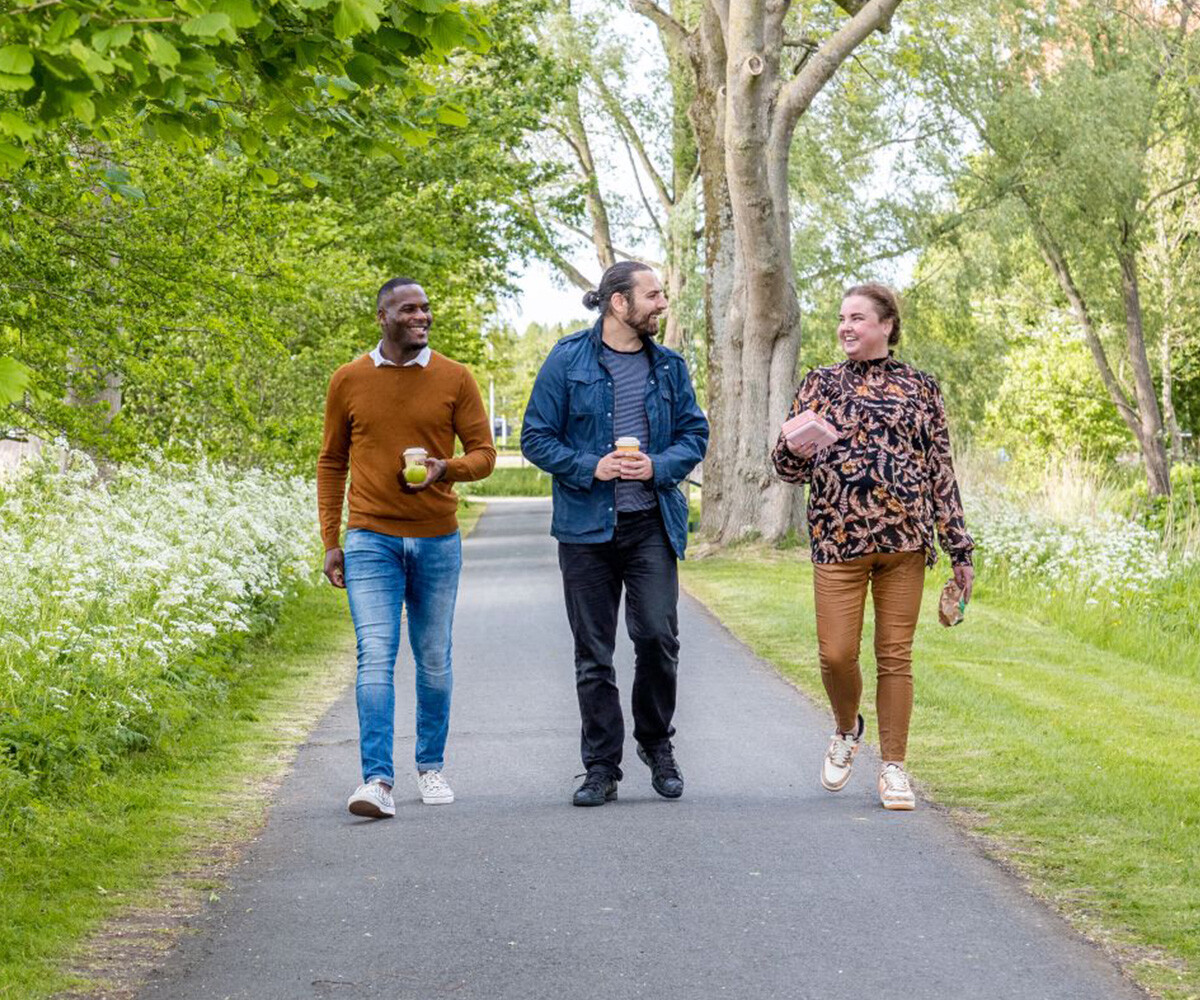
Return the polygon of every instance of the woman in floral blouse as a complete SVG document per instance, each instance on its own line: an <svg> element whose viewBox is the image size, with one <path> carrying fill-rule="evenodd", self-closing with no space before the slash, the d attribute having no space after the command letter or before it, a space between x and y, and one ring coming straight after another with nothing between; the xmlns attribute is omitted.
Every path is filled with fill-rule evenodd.
<svg viewBox="0 0 1200 1000"><path fill-rule="evenodd" d="M789 483L810 483L808 513L814 577L819 656L823 682L831 701L836 728L822 763L821 782L830 791L840 790L849 778L865 725L859 710L862 686L859 657L866 594L869 584L874 604L879 738L883 763L878 784L882 804L888 809L913 809L915 801L904 766L912 699L911 647L919 613L926 567L936 563L935 536L950 557L955 579L968 600L973 582L972 549L954 473L943 401L936 379L894 358L890 349L900 341L901 321L895 295L888 287L870 282L847 290L839 316L838 338L848 360L809 372L797 391L789 416L810 410L831 424L837 440L822 449L780 435L772 456L776 472Z"/></svg>

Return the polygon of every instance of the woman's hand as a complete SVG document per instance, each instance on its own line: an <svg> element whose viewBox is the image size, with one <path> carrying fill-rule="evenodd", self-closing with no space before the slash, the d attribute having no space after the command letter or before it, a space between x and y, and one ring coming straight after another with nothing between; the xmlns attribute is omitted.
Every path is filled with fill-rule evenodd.
<svg viewBox="0 0 1200 1000"><path fill-rule="evenodd" d="M785 437L785 443L788 450L793 454L802 459L806 460L811 459L815 456L817 449L815 442L810 442L794 444L791 439Z"/></svg>
<svg viewBox="0 0 1200 1000"><path fill-rule="evenodd" d="M964 603L969 603L972 593L974 577L975 576L973 566L965 564L961 564L953 567L953 575L955 582L961 590Z"/></svg>

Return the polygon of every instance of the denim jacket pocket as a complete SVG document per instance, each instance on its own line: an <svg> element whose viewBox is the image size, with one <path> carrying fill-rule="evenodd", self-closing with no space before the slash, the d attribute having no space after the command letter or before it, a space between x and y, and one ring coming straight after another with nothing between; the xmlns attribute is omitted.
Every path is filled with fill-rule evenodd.
<svg viewBox="0 0 1200 1000"><path fill-rule="evenodd" d="M603 374L583 369L576 369L567 371L568 413L572 416L593 416L603 410Z"/></svg>

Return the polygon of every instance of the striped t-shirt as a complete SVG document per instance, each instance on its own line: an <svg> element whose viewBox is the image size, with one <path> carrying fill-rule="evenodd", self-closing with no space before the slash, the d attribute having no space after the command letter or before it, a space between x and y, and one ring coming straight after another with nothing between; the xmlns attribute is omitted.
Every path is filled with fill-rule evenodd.
<svg viewBox="0 0 1200 1000"><path fill-rule="evenodd" d="M614 392L613 425L614 442L621 437L630 436L638 438L643 453L649 445L649 422L645 406L645 391L651 368L648 352L644 346L636 352L620 352L604 344L604 361L612 375ZM657 497L651 481L617 479L616 484L616 506L618 513L649 509L657 506Z"/></svg>

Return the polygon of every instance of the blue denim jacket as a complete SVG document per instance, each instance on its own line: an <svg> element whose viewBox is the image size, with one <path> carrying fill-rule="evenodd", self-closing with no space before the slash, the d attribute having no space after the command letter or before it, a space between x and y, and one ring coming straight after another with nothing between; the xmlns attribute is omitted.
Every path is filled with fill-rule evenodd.
<svg viewBox="0 0 1200 1000"><path fill-rule="evenodd" d="M522 424L521 449L526 459L553 476L552 536L567 543L598 543L612 539L615 523L615 481L596 481L594 471L601 458L614 449L612 409L614 402L613 378L603 361L601 345L602 319L591 328L563 337L550 352L536 379ZM641 445L653 464L653 480L668 537L679 559L685 556L688 517L687 502L678 486L705 455L709 431L707 420L698 405L686 364L680 355L645 338L651 364L645 399L651 439Z"/></svg>

